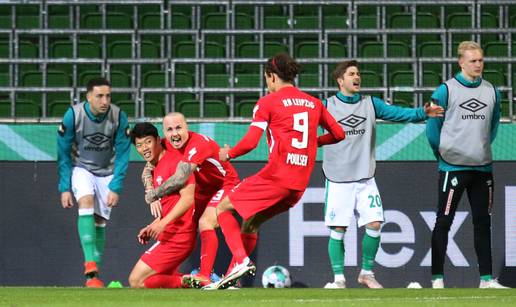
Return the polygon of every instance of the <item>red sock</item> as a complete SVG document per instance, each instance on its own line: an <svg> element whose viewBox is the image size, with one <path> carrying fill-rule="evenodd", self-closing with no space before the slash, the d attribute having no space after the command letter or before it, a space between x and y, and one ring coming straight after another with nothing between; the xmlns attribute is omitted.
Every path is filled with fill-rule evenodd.
<svg viewBox="0 0 516 307"><path fill-rule="evenodd" d="M215 230L211 229L209 230L205 230L200 233L201 244L200 267L200 274L204 276L209 278L213 269L214 264L218 248L218 238Z"/></svg>
<svg viewBox="0 0 516 307"><path fill-rule="evenodd" d="M243 259L247 257L243 243L241 238L240 227L237 221L233 216L231 211L226 211L218 215L218 221L224 235L227 244L232 254L237 260L238 262L242 262Z"/></svg>
<svg viewBox="0 0 516 307"><path fill-rule="evenodd" d="M247 254L247 255L251 255L254 250L255 249L258 238L258 233L242 233L241 236L244 247ZM227 270L226 275L231 271L236 262L235 257L233 257L229 265Z"/></svg>
<svg viewBox="0 0 516 307"><path fill-rule="evenodd" d="M144 282L145 288L181 288L182 284L182 277L179 275L171 275L158 274L148 277Z"/></svg>

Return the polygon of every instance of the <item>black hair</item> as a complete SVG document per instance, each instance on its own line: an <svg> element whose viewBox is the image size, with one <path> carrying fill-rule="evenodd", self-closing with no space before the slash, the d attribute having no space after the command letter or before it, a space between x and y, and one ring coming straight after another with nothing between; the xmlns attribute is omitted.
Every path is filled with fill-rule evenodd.
<svg viewBox="0 0 516 307"><path fill-rule="evenodd" d="M358 62L355 60L347 60L349 61L345 61L341 62L338 64L333 72L332 76L335 81L337 81L338 78L341 78L349 67L357 67L358 69Z"/></svg>
<svg viewBox="0 0 516 307"><path fill-rule="evenodd" d="M111 87L110 82L105 78L101 77L97 77L89 80L86 87L87 88L87 92L91 92L95 86L106 86Z"/></svg>
<svg viewBox="0 0 516 307"><path fill-rule="evenodd" d="M273 57L269 59L265 65L265 72L269 77L273 73L277 74L279 78L285 82L293 83L294 79L299 73L301 67L297 62L286 53L278 53Z"/></svg>
<svg viewBox="0 0 516 307"><path fill-rule="evenodd" d="M157 129L153 124L146 122L142 122L144 123L137 123L132 129L130 133L131 141L134 145L135 144L136 138L143 138L148 136L152 136L156 138L159 138L159 134Z"/></svg>

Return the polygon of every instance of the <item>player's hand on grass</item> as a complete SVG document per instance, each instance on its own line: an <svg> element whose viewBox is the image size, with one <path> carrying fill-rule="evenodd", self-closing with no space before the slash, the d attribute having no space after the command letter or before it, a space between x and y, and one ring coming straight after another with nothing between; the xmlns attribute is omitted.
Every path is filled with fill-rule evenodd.
<svg viewBox="0 0 516 307"><path fill-rule="evenodd" d="M228 155L229 150L231 149L228 144L225 144L223 148L220 149L219 154L219 160L223 162L224 162L229 160Z"/></svg>
<svg viewBox="0 0 516 307"><path fill-rule="evenodd" d="M119 199L119 195L116 193L112 191L109 191L107 198L107 206L111 208L117 206Z"/></svg>
<svg viewBox="0 0 516 307"><path fill-rule="evenodd" d="M161 208L162 208L161 204L159 200L156 200L149 204L151 213L153 217L157 218L161 218Z"/></svg>
<svg viewBox="0 0 516 307"><path fill-rule="evenodd" d="M164 230L166 226L166 225L162 220L156 223L152 223L152 224L148 226L150 228L148 229L149 235L152 239L157 240L159 236Z"/></svg>
<svg viewBox="0 0 516 307"><path fill-rule="evenodd" d="M145 200L148 205L149 203L149 205L158 200L157 193L156 189L147 189L145 193Z"/></svg>
<svg viewBox="0 0 516 307"><path fill-rule="evenodd" d="M425 103L424 108L425 113L430 117L443 117L444 113L444 109L440 106L436 104L432 103Z"/></svg>
<svg viewBox="0 0 516 307"><path fill-rule="evenodd" d="M73 207L73 200L72 193L68 191L61 193L61 203L62 207L67 209Z"/></svg>

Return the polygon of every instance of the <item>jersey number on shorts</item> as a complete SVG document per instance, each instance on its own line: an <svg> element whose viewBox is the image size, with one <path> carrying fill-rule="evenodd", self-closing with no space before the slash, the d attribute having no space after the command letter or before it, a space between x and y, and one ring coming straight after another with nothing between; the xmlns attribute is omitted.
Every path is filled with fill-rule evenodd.
<svg viewBox="0 0 516 307"><path fill-rule="evenodd" d="M303 113L299 113L293 114L293 129L302 133L302 138L300 142L298 138L292 138L292 142L291 143L292 147L299 149L307 148L308 142L308 126L309 128L308 119L308 112L301 112Z"/></svg>
<svg viewBox="0 0 516 307"><path fill-rule="evenodd" d="M380 196L378 194L376 195L369 195L368 197L371 202L370 203L370 208L378 207L382 207L382 204Z"/></svg>

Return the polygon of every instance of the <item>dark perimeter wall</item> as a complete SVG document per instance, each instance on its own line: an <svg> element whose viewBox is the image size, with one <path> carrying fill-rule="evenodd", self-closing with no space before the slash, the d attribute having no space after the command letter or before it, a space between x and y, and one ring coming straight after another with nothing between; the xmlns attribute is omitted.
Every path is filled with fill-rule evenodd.
<svg viewBox="0 0 516 307"><path fill-rule="evenodd" d="M0 162L0 190L1 200L0 223L0 286L79 286L83 284L83 259L76 229L77 207L66 210L61 208L57 186L56 162ZM430 272L429 251L433 213L437 197L437 177L436 162L379 162L376 179L381 193L387 221L383 229L382 242L375 270L378 280L388 287L405 287L410 281L418 281L424 286L429 286ZM328 231L323 223L324 182L319 163L313 174L310 186L301 201L294 209L265 223L261 229L258 247L253 255L258 267L258 277L269 265L280 264L290 269L295 286L320 287L333 278L327 254ZM105 281L120 280L126 285L128 273L146 248L135 241L138 230L152 220L144 199L140 179L142 163L131 163L119 206L113 212L107 230L107 240L102 277ZM516 236L516 187L516 162L497 162L495 166L495 200L493 212L493 237L494 272L506 284L516 286ZM446 286L463 287L478 287L477 264L473 245L471 216L468 203L463 199L456 217L445 272ZM360 249L363 230L351 226L346 235L346 275L349 287L355 287L361 259ZM215 271L221 275L225 272L230 256L221 236L220 249ZM264 163L235 163L242 178L257 171ZM183 271L188 272L198 265L198 248L183 267ZM245 284L259 286L262 278L244 280Z"/></svg>

